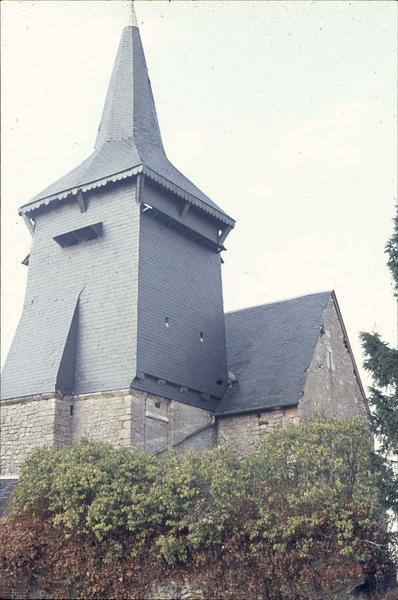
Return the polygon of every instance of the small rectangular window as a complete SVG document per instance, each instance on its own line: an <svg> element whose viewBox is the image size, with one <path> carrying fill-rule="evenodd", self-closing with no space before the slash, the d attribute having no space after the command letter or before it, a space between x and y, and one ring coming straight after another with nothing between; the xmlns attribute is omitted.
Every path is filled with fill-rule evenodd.
<svg viewBox="0 0 398 600"><path fill-rule="evenodd" d="M54 241L63 248L67 247L95 239L102 235L102 222L93 224L74 230L58 235L53 237Z"/></svg>

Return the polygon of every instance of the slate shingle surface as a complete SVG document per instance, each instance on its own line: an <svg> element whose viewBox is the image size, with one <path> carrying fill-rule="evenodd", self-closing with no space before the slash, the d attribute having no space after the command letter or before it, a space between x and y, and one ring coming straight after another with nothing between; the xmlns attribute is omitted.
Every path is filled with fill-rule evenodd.
<svg viewBox="0 0 398 600"><path fill-rule="evenodd" d="M163 222L143 213L141 217L139 268L137 369L189 388L221 398L225 389L227 371L220 257L217 253L177 231ZM177 400L185 400L184 395L177 390L173 397ZM162 396L162 387L155 392ZM200 406L207 408L207 404L201 401ZM201 331L203 335L203 343L200 339ZM169 321L165 327L166 316Z"/></svg>
<svg viewBox="0 0 398 600"><path fill-rule="evenodd" d="M60 363L81 288L79 286L68 290L53 290L45 296L29 296L25 302L21 318L2 372L1 385L1 398L19 397L55 391Z"/></svg>
<svg viewBox="0 0 398 600"><path fill-rule="evenodd" d="M1 478L0 481L0 517L6 515L9 503L10 497L14 489L18 482L18 478L9 478L5 479Z"/></svg>
<svg viewBox="0 0 398 600"><path fill-rule="evenodd" d="M174 384L173 393L180 399L179 386L187 387L199 397L201 393L221 397L226 383L226 356L220 258L217 252L221 210L174 167L165 156L138 27L126 27L123 32L106 99L94 153L78 167L33 199L40 200L141 165L153 176L154 172L188 192L190 201L203 210L192 208L184 218L185 229L173 228L147 217L137 202L135 183L131 179L85 191L86 212L81 213L75 198L63 194L63 200L36 211L25 306L3 373L2 398L9 398L56 391L81 393L127 388L136 377L138 345L140 368L155 379L164 379ZM159 206L179 211L174 220L180 227L182 203L163 187L147 180L138 198L144 202L158 202ZM100 239L65 248L59 248L54 241L59 235L99 222L103 223L103 234ZM72 330L71 325L79 291L79 306ZM168 314L173 325L166 331L164 320ZM205 342L200 343L200 331L205 332Z"/></svg>
<svg viewBox="0 0 398 600"><path fill-rule="evenodd" d="M69 375L75 358L71 355L61 362L78 297L79 301L77 330L76 380L75 393L128 388L136 369L137 285L140 208L134 200L135 192L131 182L120 182L116 187L89 191L87 212L81 213L76 202L64 202L38 215L32 244L24 309L2 372L1 385L1 398L10 398L54 392L61 377L66 386L71 379ZM52 237L98 222L103 222L103 235L96 239L62 249Z"/></svg>
<svg viewBox="0 0 398 600"><path fill-rule="evenodd" d="M143 164L195 197L206 205L224 215L226 214L206 195L172 165L165 155L143 49L138 28L130 26L124 28L107 94L97 138L94 153L76 168L35 196L28 204L42 199L124 171Z"/></svg>
<svg viewBox="0 0 398 600"><path fill-rule="evenodd" d="M331 292L324 292L232 312L225 315L227 344L228 369L234 373L238 380L226 394L216 410L218 414L238 413L253 410L298 404L304 386L306 371L310 365L319 335L323 312L326 308L331 297Z"/></svg>

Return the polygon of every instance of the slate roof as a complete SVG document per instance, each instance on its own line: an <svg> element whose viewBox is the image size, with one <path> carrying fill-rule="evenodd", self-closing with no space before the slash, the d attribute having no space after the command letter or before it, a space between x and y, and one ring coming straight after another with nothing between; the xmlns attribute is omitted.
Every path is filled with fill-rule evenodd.
<svg viewBox="0 0 398 600"><path fill-rule="evenodd" d="M187 178L170 163L164 151L151 87L139 31L136 26L128 26L123 29L122 35L109 86L94 151L84 162L60 179L35 196L30 202L21 207L20 212L27 212L34 209L39 201L44 199L123 172L140 165L144 165L182 190L196 198L200 207L213 209L218 215L226 217L232 224L233 220Z"/></svg>
<svg viewBox="0 0 398 600"><path fill-rule="evenodd" d="M329 291L231 312L225 314L227 346L228 367L238 379L232 386L218 406L217 414L241 413L261 409L298 404L304 388L306 371L310 365L319 336L323 313L333 294Z"/></svg>
<svg viewBox="0 0 398 600"><path fill-rule="evenodd" d="M6 515L8 509L9 503L10 498L13 491L19 480L15 477L11 477L7 478L0 478L0 517Z"/></svg>

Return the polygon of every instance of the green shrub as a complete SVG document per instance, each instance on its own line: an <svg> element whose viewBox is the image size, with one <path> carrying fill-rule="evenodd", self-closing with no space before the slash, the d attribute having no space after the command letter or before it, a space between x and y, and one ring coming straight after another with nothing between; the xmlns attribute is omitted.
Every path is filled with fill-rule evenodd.
<svg viewBox="0 0 398 600"><path fill-rule="evenodd" d="M55 540L69 555L73 544L89 548L82 557L81 569L75 566L76 573L100 573L114 564L123 571L121 582L130 580L136 587L141 565L151 563L152 578L168 569L212 573L213 578L222 580L225 594L226 580L230 577L232 591L244 581L258 593L275 594L281 585L294 593L304 585L322 585L349 577L370 577L381 581L391 564L386 527L382 512L377 463L373 461L368 426L359 419L345 420L314 419L298 425L275 429L264 436L255 451L240 457L225 445L200 455L190 452L179 455L170 451L160 458L140 452L131 446L118 448L85 440L77 447L57 450L41 449L34 452L24 466L13 499L13 518L18 520L30 517L51 524ZM0 560L24 564L22 545L12 559L9 548ZM92 579L83 589L86 596L95 588L104 593L104 583L94 585ZM96 567L90 570L85 563L92 554ZM32 560L32 574L40 568ZM46 571L42 563L39 572Z"/></svg>

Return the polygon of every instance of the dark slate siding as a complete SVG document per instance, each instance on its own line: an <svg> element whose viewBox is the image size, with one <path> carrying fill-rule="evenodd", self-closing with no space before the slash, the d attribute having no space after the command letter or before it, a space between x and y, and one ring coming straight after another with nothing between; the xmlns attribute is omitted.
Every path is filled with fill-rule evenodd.
<svg viewBox="0 0 398 600"><path fill-rule="evenodd" d="M139 210L132 185L125 183L88 194L88 209L85 214L80 212L77 202L64 202L43 211L36 216L36 227L32 246L24 310L3 372L2 383L2 397L15 397L54 391L59 367L79 294L79 320L76 363L76 393L94 391L127 388L135 375L136 351L136 324L138 257L138 236ZM103 237L64 249L54 242L52 237L99 221L103 221Z"/></svg>
<svg viewBox="0 0 398 600"><path fill-rule="evenodd" d="M141 213L140 242L138 332L138 358L137 369L161 379L212 395L220 397L226 387L215 384L219 380L226 381L226 359L220 255L180 232L149 212ZM175 399L179 400L181 396L177 387ZM200 332L203 332L204 341L200 342ZM164 323L167 316L169 327Z"/></svg>
<svg viewBox="0 0 398 600"><path fill-rule="evenodd" d="M310 366L319 337L323 314L326 309L332 292L325 292L232 312L225 315L227 340L228 366L238 379L227 393L217 409L219 414L236 413L298 404L303 393L306 377L306 373Z"/></svg>
<svg viewBox="0 0 398 600"><path fill-rule="evenodd" d="M41 295L34 292L27 294L22 316L18 325L17 330L2 372L1 385L2 398L18 397L50 392L54 392L62 356L75 309L80 288L71 286L64 288L61 293L54 291L51 280Z"/></svg>
<svg viewBox="0 0 398 600"><path fill-rule="evenodd" d="M79 301L78 299L75 309L69 331L65 344L63 353L59 367L56 385L56 389L65 394L72 394L75 388L77 343L78 339L78 319Z"/></svg>
<svg viewBox="0 0 398 600"><path fill-rule="evenodd" d="M220 224L217 220L203 213L193 206L190 207L187 213L182 216L181 215L185 202L179 198L146 180L141 200L145 203L157 208L176 221L185 225L216 244L218 240Z"/></svg>

